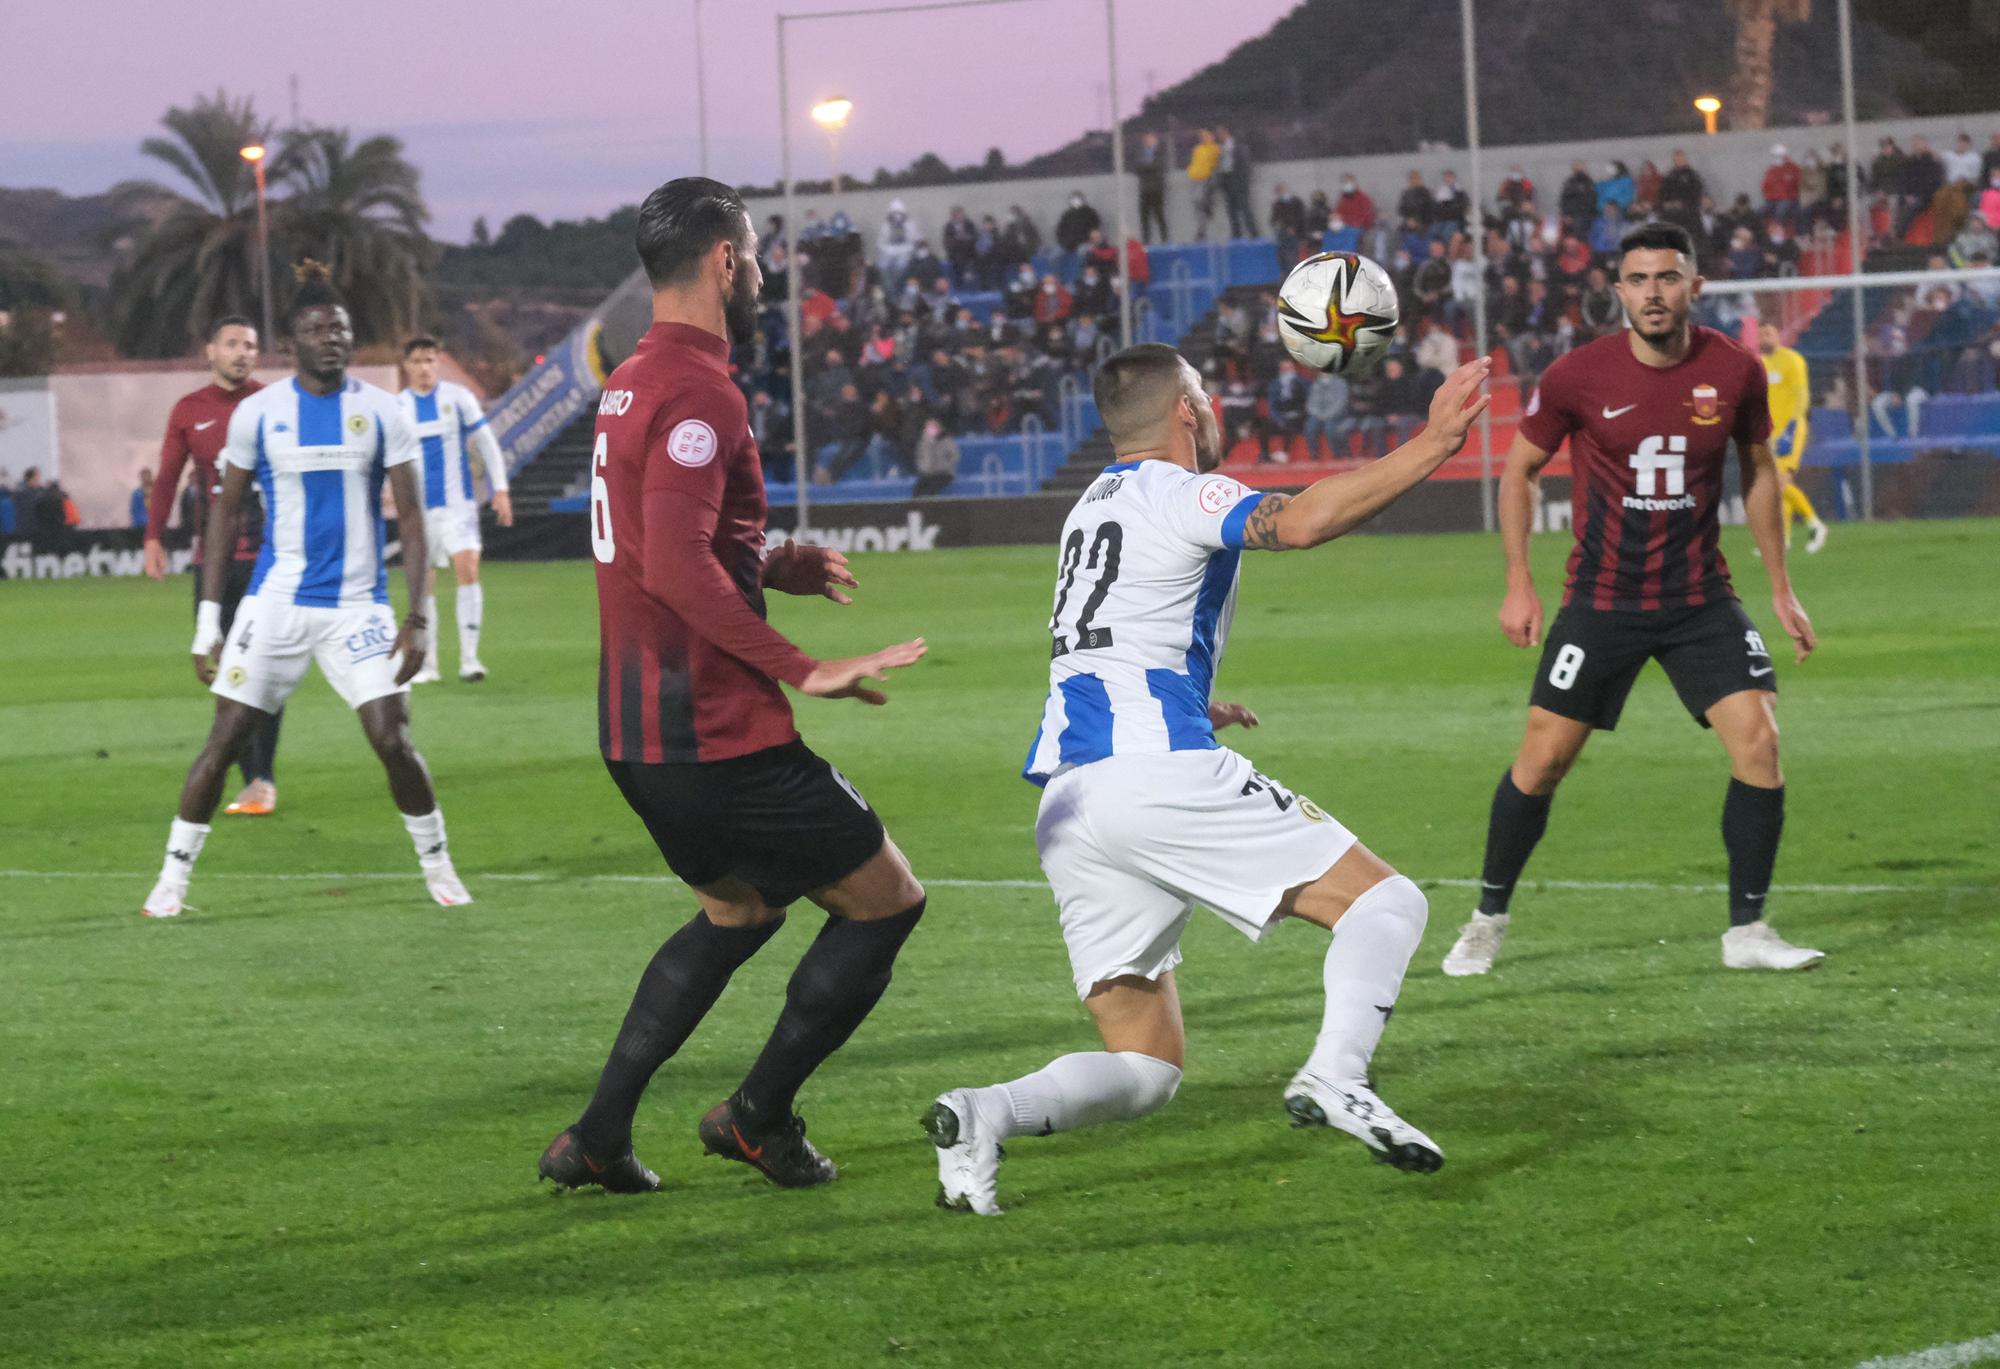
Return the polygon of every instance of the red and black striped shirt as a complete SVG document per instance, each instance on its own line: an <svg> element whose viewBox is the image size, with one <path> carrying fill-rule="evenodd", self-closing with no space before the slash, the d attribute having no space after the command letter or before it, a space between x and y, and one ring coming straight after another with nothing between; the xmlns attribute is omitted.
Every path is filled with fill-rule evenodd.
<svg viewBox="0 0 2000 1369"><path fill-rule="evenodd" d="M1580 598L1594 609L1646 611L1695 605L1734 596L1718 537L1725 457L1732 440L1742 446L1769 441L1771 431L1765 370L1758 358L1717 330L1695 325L1687 356L1672 367L1655 368L1638 360L1624 331L1574 349L1547 368L1522 420L1519 433L1543 452L1554 453L1566 437L1570 440L1572 528L1576 541L1568 562L1564 604Z"/></svg>
<svg viewBox="0 0 2000 1369"><path fill-rule="evenodd" d="M600 609L600 746L608 759L649 763L723 760L790 742L798 736L780 681L800 685L816 663L766 623L762 584L767 506L759 456L748 426L746 404L727 374L727 343L705 329L656 323L607 381L599 404L592 464L590 516Z"/></svg>

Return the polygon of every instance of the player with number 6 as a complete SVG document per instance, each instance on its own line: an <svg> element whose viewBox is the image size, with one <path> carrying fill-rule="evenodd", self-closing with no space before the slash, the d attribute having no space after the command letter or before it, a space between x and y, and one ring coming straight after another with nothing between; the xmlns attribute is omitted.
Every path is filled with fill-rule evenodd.
<svg viewBox="0 0 2000 1369"><path fill-rule="evenodd" d="M1735 595L1718 540L1725 456L1733 442L1741 469L1744 511L1770 579L1772 612L1802 664L1815 645L1813 628L1790 585L1765 370L1758 358L1716 330L1690 324L1689 313L1701 285L1689 236L1677 226L1649 223L1624 236L1616 288L1631 328L1575 349L1548 367L1526 410L1502 477L1499 507L1508 578L1500 625L1516 647L1541 645L1543 609L1529 571L1528 550L1540 471L1569 439L1573 537L1562 609L1550 624L1531 697L1525 739L1493 798L1478 906L1442 965L1451 977L1489 972L1507 929L1513 888L1546 826L1554 792L1594 730L1613 730L1634 680L1649 660L1658 660L1688 713L1720 739L1733 769L1721 817L1729 868L1729 927L1722 938L1723 964L1736 969L1804 970L1820 963L1823 953L1783 941L1763 918L1783 822L1784 793L1774 709L1776 667L1760 633Z"/></svg>

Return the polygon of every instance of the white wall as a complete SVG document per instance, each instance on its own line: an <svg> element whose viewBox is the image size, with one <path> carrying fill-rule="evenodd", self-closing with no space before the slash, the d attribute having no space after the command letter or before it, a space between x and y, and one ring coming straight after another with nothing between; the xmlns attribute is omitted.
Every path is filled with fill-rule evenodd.
<svg viewBox="0 0 2000 1369"><path fill-rule="evenodd" d="M17 485L28 468L39 467L45 481L55 478L58 459L55 406L46 378L0 379L0 484Z"/></svg>

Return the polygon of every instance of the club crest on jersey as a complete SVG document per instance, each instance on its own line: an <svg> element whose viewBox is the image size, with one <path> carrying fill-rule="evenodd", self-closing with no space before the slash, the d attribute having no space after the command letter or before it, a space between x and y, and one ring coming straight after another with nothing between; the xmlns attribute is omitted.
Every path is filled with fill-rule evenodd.
<svg viewBox="0 0 2000 1369"><path fill-rule="evenodd" d="M357 437L363 435L368 429L368 420L364 415L356 414L350 417L347 424L349 431Z"/></svg>
<svg viewBox="0 0 2000 1369"><path fill-rule="evenodd" d="M1239 499L1246 491L1244 486L1229 478L1216 476L1204 481L1198 493L1199 506L1207 514L1217 514Z"/></svg>
<svg viewBox="0 0 2000 1369"><path fill-rule="evenodd" d="M1720 404L1718 393L1714 386L1704 384L1695 386L1692 391L1691 407L1694 411L1693 422L1700 425L1710 426L1721 422Z"/></svg>
<svg viewBox="0 0 2000 1369"><path fill-rule="evenodd" d="M700 419L685 419L672 429L666 443L667 453L678 464L692 468L704 467L715 457L718 445L717 435L710 425Z"/></svg>

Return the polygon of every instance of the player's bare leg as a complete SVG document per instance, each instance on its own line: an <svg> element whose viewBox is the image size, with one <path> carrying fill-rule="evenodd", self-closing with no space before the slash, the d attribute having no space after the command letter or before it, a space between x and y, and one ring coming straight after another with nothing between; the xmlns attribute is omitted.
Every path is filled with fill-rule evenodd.
<svg viewBox="0 0 2000 1369"><path fill-rule="evenodd" d="M538 1175L568 1189L594 1184L615 1192L650 1192L660 1187L658 1176L635 1158L631 1129L639 1102L656 1071L677 1052L719 998L735 970L748 961L783 924L785 910L769 906L749 884L730 878L694 889L700 911L663 944L644 971L592 1099L580 1120L551 1140L538 1165Z"/></svg>
<svg viewBox="0 0 2000 1369"><path fill-rule="evenodd" d="M1093 984L1085 1000L1104 1044L1103 1051L1067 1053L1027 1076L1002 1084L952 1090L940 1096L921 1122L939 1153L938 1207L998 1216L997 1175L1005 1140L1016 1135L1046 1135L1114 1121L1132 1120L1158 1110L1173 1098L1181 1078L1186 1039L1173 971L1167 969L1154 980L1131 974Z"/></svg>
<svg viewBox="0 0 2000 1369"><path fill-rule="evenodd" d="M356 710L366 736L383 764L393 798L413 842L427 886L434 900L445 907L472 903L472 898L455 872L448 852L445 826L425 762L409 740L407 696L397 693L370 700Z"/></svg>
<svg viewBox="0 0 2000 1369"><path fill-rule="evenodd" d="M186 777L176 818L171 827L163 868L155 886L142 907L143 915L158 919L180 914L195 862L208 835L212 818L220 802L229 767L252 733L270 715L233 699L219 698L211 731Z"/></svg>
<svg viewBox="0 0 2000 1369"><path fill-rule="evenodd" d="M1323 969L1326 998L1323 1023L1310 1056L1285 1091L1285 1105L1296 1126L1324 1126L1344 1132L1365 1144L1376 1159L1408 1172L1433 1173L1443 1165L1442 1151L1429 1137L1402 1119L1373 1092L1367 1067L1394 1008L1405 973L1427 923L1428 903L1419 888L1358 842L1317 880L1287 892L1278 915L1303 919L1334 932Z"/></svg>
<svg viewBox="0 0 2000 1369"><path fill-rule="evenodd" d="M1492 969L1508 925L1511 896L1529 857L1545 831L1554 792L1574 764L1593 730L1589 725L1531 705L1524 737L1513 765L1500 781L1493 798L1482 872L1480 901L1442 964L1445 975L1455 977L1483 974Z"/></svg>
<svg viewBox="0 0 2000 1369"><path fill-rule="evenodd" d="M438 614L436 594L436 567L427 565L424 570L424 590L422 613L430 629L426 637L423 664L410 681L411 685L441 682L438 626L441 621Z"/></svg>
<svg viewBox="0 0 2000 1369"><path fill-rule="evenodd" d="M1730 757L1732 776L1723 811L1722 830L1729 861L1730 928L1722 937L1724 965L1730 968L1791 970L1812 968L1824 960L1823 952L1786 943L1765 920L1765 906L1783 826L1784 792L1774 694L1763 690L1744 690L1726 696L1707 711L1706 718Z"/></svg>
<svg viewBox="0 0 2000 1369"><path fill-rule="evenodd" d="M833 1181L839 1172L806 1138L804 1124L794 1111L795 1094L813 1072L849 1038L887 990L896 956L926 910L926 894L894 840L886 836L877 852L848 876L808 896L830 916L788 981L785 1004L765 1046L735 1093L704 1115L697 1132L708 1152L753 1165L781 1187L810 1187Z"/></svg>
<svg viewBox="0 0 2000 1369"><path fill-rule="evenodd" d="M459 679L465 682L478 682L485 678L486 670L479 655L479 645L483 616L483 589L479 580L480 553L473 548L453 554L452 563L457 583L456 616L459 641Z"/></svg>

